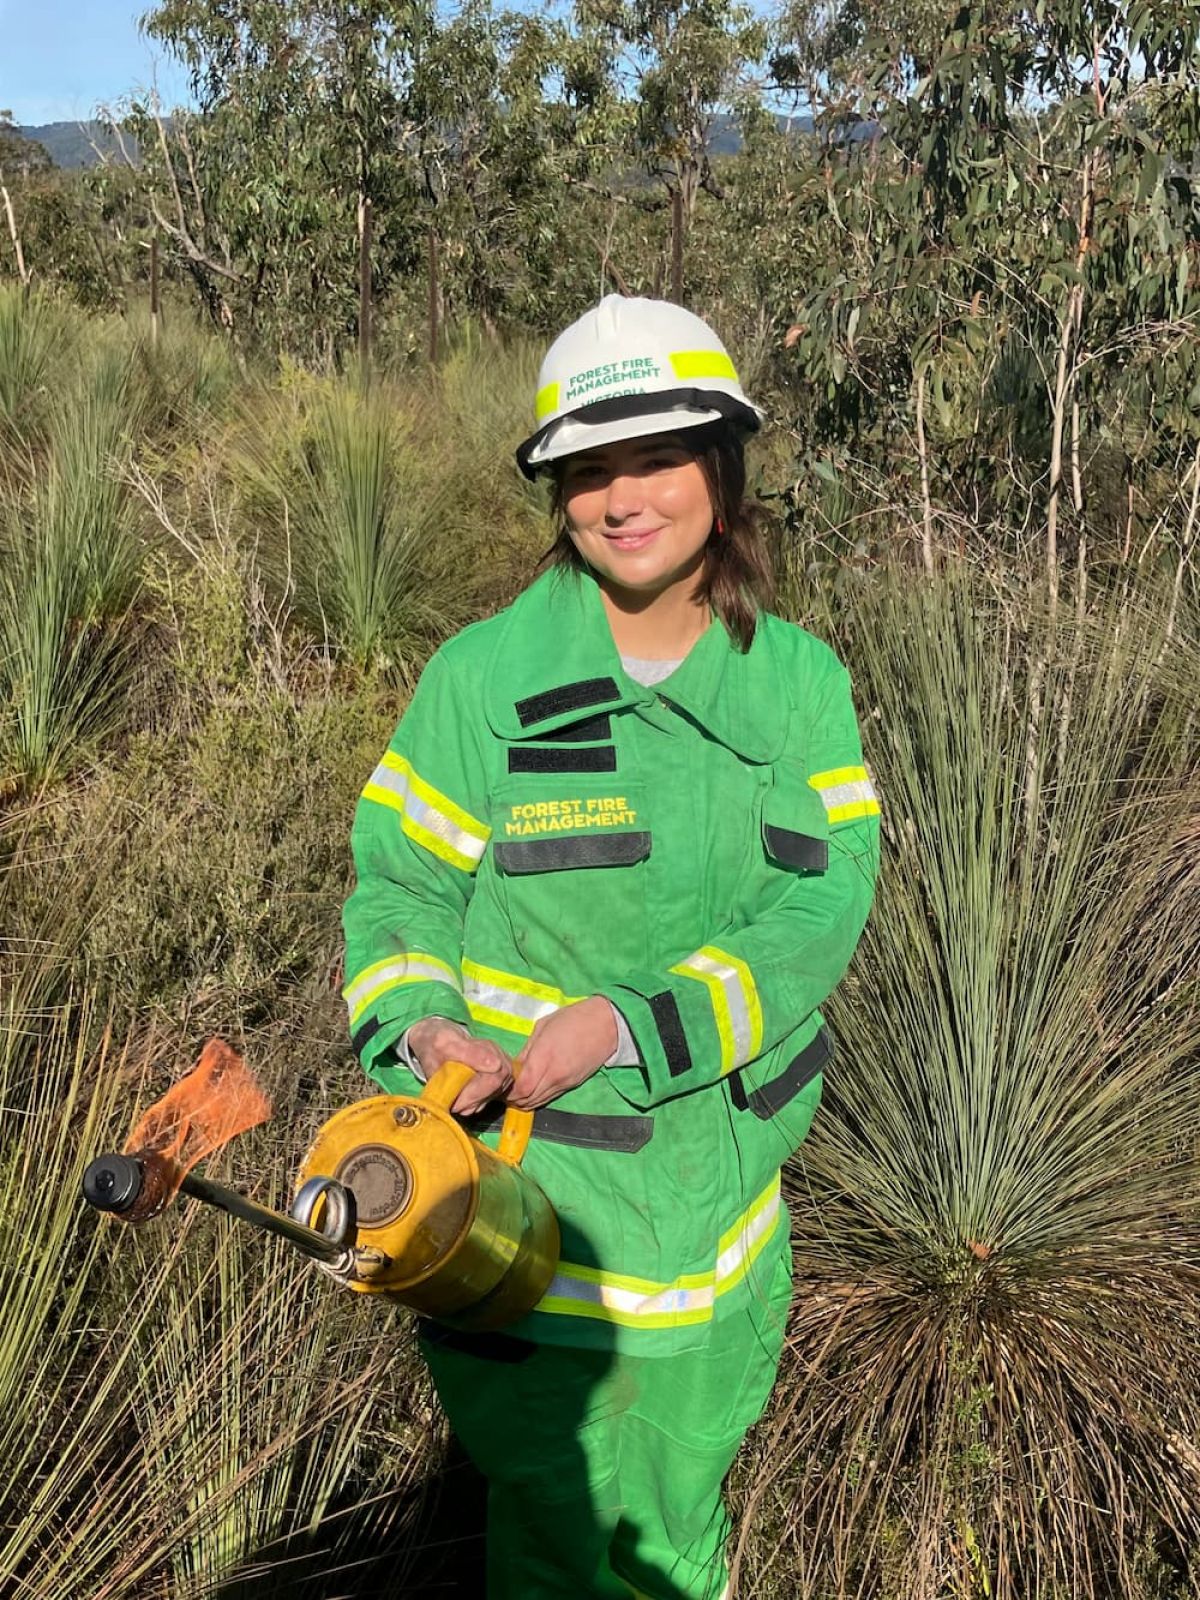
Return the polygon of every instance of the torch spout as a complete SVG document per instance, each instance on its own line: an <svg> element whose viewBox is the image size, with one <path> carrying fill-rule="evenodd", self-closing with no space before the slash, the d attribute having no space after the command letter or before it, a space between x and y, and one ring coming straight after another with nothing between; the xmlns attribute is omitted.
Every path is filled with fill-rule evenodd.
<svg viewBox="0 0 1200 1600"><path fill-rule="evenodd" d="M234 1190L193 1172L185 1174L177 1186L189 1195L285 1240L303 1253L336 1268L345 1268L353 1252L356 1229L352 1193L338 1185L344 1203L325 1209L332 1231L325 1233L253 1201ZM90 1162L83 1179L83 1196L95 1209L111 1212L130 1222L140 1221L162 1209L155 1192L162 1184L156 1182L158 1157L144 1159L136 1155L105 1154Z"/></svg>

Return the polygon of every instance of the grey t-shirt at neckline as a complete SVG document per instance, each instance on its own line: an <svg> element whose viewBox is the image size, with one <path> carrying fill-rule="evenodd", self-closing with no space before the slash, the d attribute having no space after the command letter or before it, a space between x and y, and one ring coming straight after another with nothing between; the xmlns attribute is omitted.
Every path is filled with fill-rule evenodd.
<svg viewBox="0 0 1200 1600"><path fill-rule="evenodd" d="M671 660L648 659L622 655L620 659L623 670L634 681L645 687L652 686L661 682L671 675L681 664L682 658Z"/></svg>

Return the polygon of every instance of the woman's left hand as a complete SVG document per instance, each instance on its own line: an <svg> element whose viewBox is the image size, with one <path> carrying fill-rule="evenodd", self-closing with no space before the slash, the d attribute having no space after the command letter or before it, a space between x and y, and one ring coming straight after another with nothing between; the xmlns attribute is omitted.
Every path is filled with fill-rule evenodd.
<svg viewBox="0 0 1200 1600"><path fill-rule="evenodd" d="M619 1039L611 1005L604 997L594 996L558 1010L536 1022L531 1037L515 1060L515 1080L506 1098L509 1104L530 1110L546 1104L593 1075L615 1050Z"/></svg>

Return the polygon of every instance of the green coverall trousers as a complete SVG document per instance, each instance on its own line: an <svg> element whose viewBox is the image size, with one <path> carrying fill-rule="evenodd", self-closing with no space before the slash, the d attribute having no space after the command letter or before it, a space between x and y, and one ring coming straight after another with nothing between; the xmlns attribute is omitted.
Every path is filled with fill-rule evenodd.
<svg viewBox="0 0 1200 1600"><path fill-rule="evenodd" d="M786 1239L748 1306L710 1324L706 1344L696 1351L664 1358L506 1340L500 1335L482 1341L433 1331L421 1344L447 1415L469 1457L488 1480L487 1600L723 1600L728 1580L725 1551L730 1526L721 1493L724 1478L746 1432L766 1407L778 1365L792 1282Z"/></svg>

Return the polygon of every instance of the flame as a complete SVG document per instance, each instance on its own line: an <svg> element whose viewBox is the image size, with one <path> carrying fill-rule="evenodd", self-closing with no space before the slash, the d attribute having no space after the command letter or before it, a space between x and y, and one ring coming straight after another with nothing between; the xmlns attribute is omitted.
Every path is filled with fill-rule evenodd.
<svg viewBox="0 0 1200 1600"><path fill-rule="evenodd" d="M139 1156L156 1173L152 1206L148 1206L145 1215L159 1212L172 1199L185 1175L205 1157L227 1144L232 1138L270 1118L272 1106L241 1056L223 1041L214 1038L206 1043L196 1066L144 1114L128 1138L123 1153Z"/></svg>

